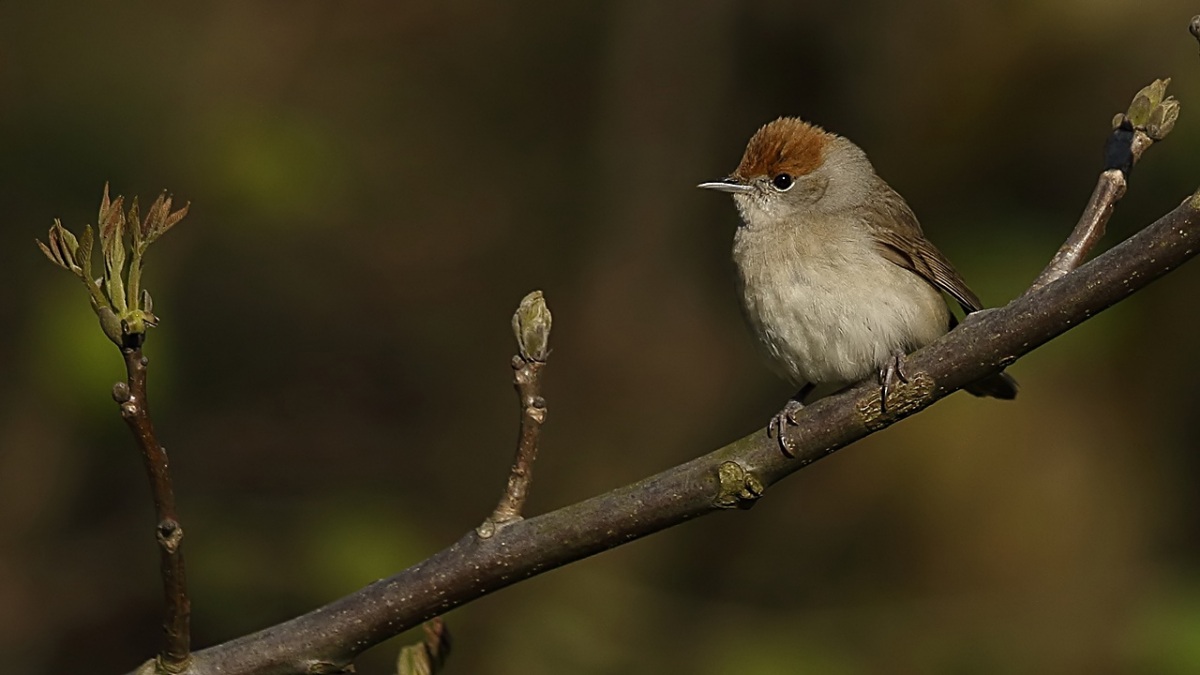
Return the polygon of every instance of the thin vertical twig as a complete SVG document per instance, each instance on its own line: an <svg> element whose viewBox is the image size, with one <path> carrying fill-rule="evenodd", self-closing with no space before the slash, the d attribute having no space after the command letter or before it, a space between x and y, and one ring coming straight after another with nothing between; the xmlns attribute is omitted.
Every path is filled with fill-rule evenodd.
<svg viewBox="0 0 1200 675"><path fill-rule="evenodd" d="M534 291L523 299L513 317L512 323L519 353L513 357L514 383L521 409L517 450L506 488L494 512L476 531L483 538L491 537L498 525L521 519L532 478L532 467L538 452L541 430L547 415L546 401L541 394L542 386L541 374L549 353L548 342L551 325L551 315L540 291Z"/></svg>
<svg viewBox="0 0 1200 675"><path fill-rule="evenodd" d="M1056 253L1048 265L1031 286L1028 292L1038 289L1060 278L1080 265L1103 236L1116 204L1125 194L1127 185L1125 175L1120 169L1108 169L1100 175L1091 197L1072 233Z"/></svg>
<svg viewBox="0 0 1200 675"><path fill-rule="evenodd" d="M1126 112L1117 114L1113 121L1113 129L1105 146L1105 167L1098 180L1090 199L1074 229L1047 266L1025 293L1031 293L1061 278L1081 265L1104 235L1107 224L1118 201L1126 194L1128 176L1145 151L1155 142L1164 138L1172 130L1178 115L1179 103L1165 94L1170 79L1156 81L1139 91Z"/></svg>
<svg viewBox="0 0 1200 675"><path fill-rule="evenodd" d="M532 467L537 455L541 429L546 417L546 403L541 394L541 371L543 363L528 361L519 356L513 358L514 383L521 405L521 420L516 454L505 491L490 520L495 523L502 523L520 518L532 477Z"/></svg>
<svg viewBox="0 0 1200 675"><path fill-rule="evenodd" d="M178 519L167 453L156 437L147 404L147 360L140 347L124 347L122 352L127 372L127 382L120 382L114 386L113 395L142 455L150 485L157 520L156 537L160 550L160 567L165 599L164 642L158 658L158 671L166 673L179 673L186 670L190 661L190 600L187 592L185 571L181 545L184 533Z"/></svg>

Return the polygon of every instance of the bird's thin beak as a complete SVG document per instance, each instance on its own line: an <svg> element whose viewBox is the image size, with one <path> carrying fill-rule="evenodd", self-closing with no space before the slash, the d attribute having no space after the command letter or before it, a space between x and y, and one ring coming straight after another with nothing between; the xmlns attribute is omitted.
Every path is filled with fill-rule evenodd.
<svg viewBox="0 0 1200 675"><path fill-rule="evenodd" d="M735 178L727 178L720 181L700 183L697 187L703 189L709 189L733 194L742 193L747 193L753 190L752 186L746 184Z"/></svg>

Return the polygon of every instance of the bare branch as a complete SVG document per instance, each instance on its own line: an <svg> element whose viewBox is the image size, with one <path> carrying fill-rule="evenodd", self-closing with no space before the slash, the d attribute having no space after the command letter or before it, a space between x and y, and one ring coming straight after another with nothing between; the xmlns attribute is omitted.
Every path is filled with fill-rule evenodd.
<svg viewBox="0 0 1200 675"><path fill-rule="evenodd" d="M182 673L187 671L190 660L190 602L187 591L183 556L181 549L183 530L178 518L166 451L157 440L148 409L147 396L147 361L140 348L122 349L128 380L114 385L113 395L142 455L150 484L157 521L156 537L160 550L160 569L165 596L164 643L156 664L155 673Z"/></svg>

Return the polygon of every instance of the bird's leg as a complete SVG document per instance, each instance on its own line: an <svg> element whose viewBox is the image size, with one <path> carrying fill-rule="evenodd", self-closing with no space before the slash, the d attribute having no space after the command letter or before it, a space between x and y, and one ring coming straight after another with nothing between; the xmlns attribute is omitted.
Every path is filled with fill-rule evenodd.
<svg viewBox="0 0 1200 675"><path fill-rule="evenodd" d="M897 379L904 384L908 384L909 380L904 370L903 364L906 354L901 350L896 350L879 371L879 378L881 389L880 412L884 415L887 411L887 401L891 388L895 383Z"/></svg>
<svg viewBox="0 0 1200 675"><path fill-rule="evenodd" d="M774 435L777 439L783 454L789 458L795 458L795 448L793 442L786 433L786 427L797 425L797 415L804 406L802 401L813 389L815 385L810 383L805 385L787 402L782 410L772 417L767 428L768 438Z"/></svg>

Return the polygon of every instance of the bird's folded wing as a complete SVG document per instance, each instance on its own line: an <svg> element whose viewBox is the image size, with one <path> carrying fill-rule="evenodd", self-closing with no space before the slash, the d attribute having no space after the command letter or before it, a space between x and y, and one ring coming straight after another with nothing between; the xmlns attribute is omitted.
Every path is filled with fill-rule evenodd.
<svg viewBox="0 0 1200 675"><path fill-rule="evenodd" d="M916 273L936 288L952 296L968 314L982 308L981 302L946 258L924 235L914 214L901 196L884 184L884 197L863 214L868 228L885 258L898 265Z"/></svg>

